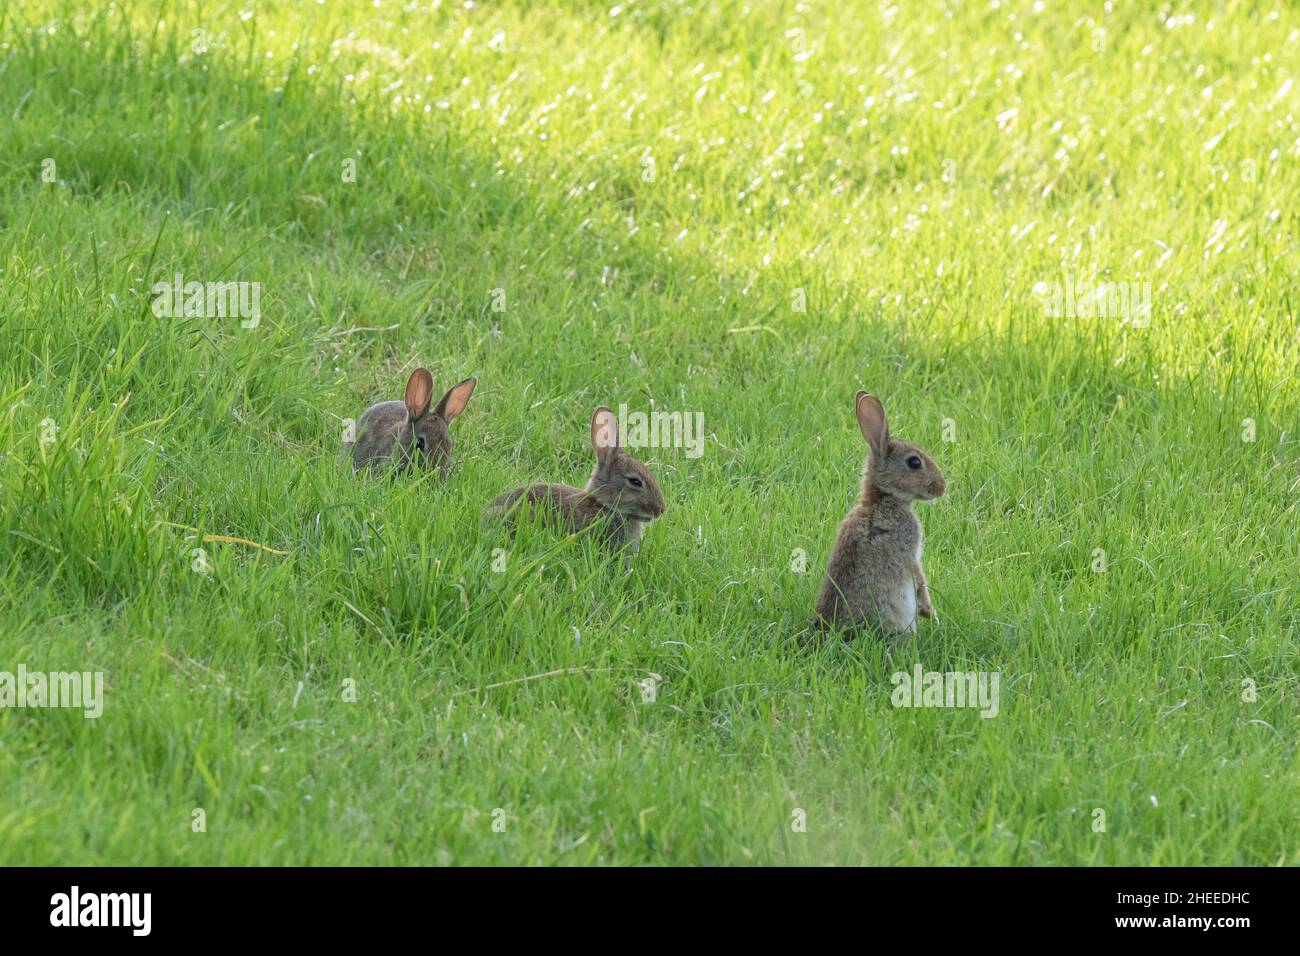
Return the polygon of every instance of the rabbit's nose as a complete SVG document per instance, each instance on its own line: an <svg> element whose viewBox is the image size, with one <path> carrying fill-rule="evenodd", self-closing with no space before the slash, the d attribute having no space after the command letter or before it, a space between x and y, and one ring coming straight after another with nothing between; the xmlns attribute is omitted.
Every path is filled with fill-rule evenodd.
<svg viewBox="0 0 1300 956"><path fill-rule="evenodd" d="M946 491L946 480L941 477L932 483L931 489L932 493L935 497L941 496Z"/></svg>

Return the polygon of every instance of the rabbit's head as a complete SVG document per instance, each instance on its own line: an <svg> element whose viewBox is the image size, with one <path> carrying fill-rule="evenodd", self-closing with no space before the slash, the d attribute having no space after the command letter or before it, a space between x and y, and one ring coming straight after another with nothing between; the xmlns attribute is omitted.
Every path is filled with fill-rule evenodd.
<svg viewBox="0 0 1300 956"><path fill-rule="evenodd" d="M593 415L591 426L591 442L597 458L596 465L586 490L604 507L634 520L650 521L664 514L666 506L659 484L645 465L625 452L621 446L616 415L603 405Z"/></svg>
<svg viewBox="0 0 1300 956"><path fill-rule="evenodd" d="M408 415L407 432L399 443L405 453L406 460L428 468L438 467L445 476L451 468L453 443L448 426L465 408L476 386L476 378L470 377L449 389L434 408L430 408L433 391L433 377L425 368L417 368L408 379L404 400Z"/></svg>
<svg viewBox="0 0 1300 956"><path fill-rule="evenodd" d="M916 445L891 437L883 405L875 396L859 390L856 400L856 417L869 449L864 474L864 484L871 488L904 500L932 500L944 494L946 484L943 474L928 454Z"/></svg>

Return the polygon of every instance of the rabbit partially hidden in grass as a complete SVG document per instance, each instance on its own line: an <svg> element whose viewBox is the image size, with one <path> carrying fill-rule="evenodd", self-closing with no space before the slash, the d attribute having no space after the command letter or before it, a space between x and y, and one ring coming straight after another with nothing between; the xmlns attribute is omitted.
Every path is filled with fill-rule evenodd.
<svg viewBox="0 0 1300 956"><path fill-rule="evenodd" d="M366 409L355 425L355 441L344 441L344 450L351 450L354 474L365 468L377 474L391 465L405 472L415 465L431 468L438 467L445 478L451 467L453 445L448 426L465 408L476 386L475 377L467 378L447 391L436 407L430 409L434 380L427 369L417 368L408 379L404 400L379 402Z"/></svg>
<svg viewBox="0 0 1300 956"><path fill-rule="evenodd" d="M914 500L932 500L944 494L946 481L935 463L920 447L891 437L882 403L875 397L859 391L856 400L856 418L869 447L863 471L860 499L841 522L816 604L813 626L816 631L828 627L851 631L863 624L874 624L889 636L915 630L916 614L929 618L933 613L927 583L921 566L922 527L912 508Z"/></svg>
<svg viewBox="0 0 1300 956"><path fill-rule="evenodd" d="M582 489L561 484L538 484L517 488L499 495L491 505L490 512L511 524L536 514L567 533L574 533L592 527L598 528L605 543L633 554L638 552L646 524L665 512L665 504L659 485L644 464L626 453L620 445L617 419L611 410L603 406L595 410L591 425L591 442L596 455L596 464L590 479Z"/></svg>

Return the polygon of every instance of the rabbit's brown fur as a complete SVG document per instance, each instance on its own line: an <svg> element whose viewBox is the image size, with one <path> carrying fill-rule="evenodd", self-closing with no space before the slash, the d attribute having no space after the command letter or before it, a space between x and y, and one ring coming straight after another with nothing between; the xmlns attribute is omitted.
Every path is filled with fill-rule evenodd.
<svg viewBox="0 0 1300 956"><path fill-rule="evenodd" d="M499 495L491 505L491 511L511 524L535 514L569 534L595 527L607 544L637 554L646 523L663 514L666 506L659 485L645 465L625 452L620 446L615 415L608 408L600 407L593 414L590 437L598 460L590 479L582 489L560 484L539 484L520 487Z"/></svg>
<svg viewBox="0 0 1300 956"><path fill-rule="evenodd" d="M844 630L847 638L861 624L874 624L887 634L901 634L914 629L916 614L927 617L933 614L927 583L921 566L922 526L911 508L914 500L932 500L943 494L947 483L936 464L920 447L891 437L882 404L875 397L859 391L855 407L858 421L868 445L859 500L840 524L814 611L813 629L829 627Z"/></svg>

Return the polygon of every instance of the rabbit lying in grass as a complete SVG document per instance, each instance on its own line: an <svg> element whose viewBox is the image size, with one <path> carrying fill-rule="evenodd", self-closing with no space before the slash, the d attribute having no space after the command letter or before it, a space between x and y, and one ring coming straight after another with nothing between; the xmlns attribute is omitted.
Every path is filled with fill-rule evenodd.
<svg viewBox="0 0 1300 956"><path fill-rule="evenodd" d="M603 406L595 410L591 425L591 442L596 455L596 464L590 479L582 489L560 484L539 484L517 488L499 495L492 504L491 513L503 517L512 525L521 517L540 512L547 521L570 533L596 526L606 543L616 548L627 548L632 555L638 553L645 524L664 513L665 504L659 485L644 464L626 453L620 446L617 419L611 410Z"/></svg>
<svg viewBox="0 0 1300 956"><path fill-rule="evenodd" d="M365 411L355 425L355 441L344 441L344 451L351 450L354 474L365 468L376 474L393 464L404 472L415 463L430 468L438 467L445 478L451 467L453 445L448 426L465 408L476 386L476 378L469 377L446 392L436 407L430 410L430 403L433 392L433 377L427 369L418 368L409 376L403 401L386 401L374 404Z"/></svg>
<svg viewBox="0 0 1300 956"><path fill-rule="evenodd" d="M891 437L882 403L861 390L856 399L856 417L869 448L864 464L860 499L841 522L815 607L814 630L829 627L848 630L864 623L874 624L887 634L896 635L915 629L916 614L929 618L933 613L927 583L921 566L922 526L911 508L915 500L932 500L944 494L946 482L935 462L919 447Z"/></svg>

